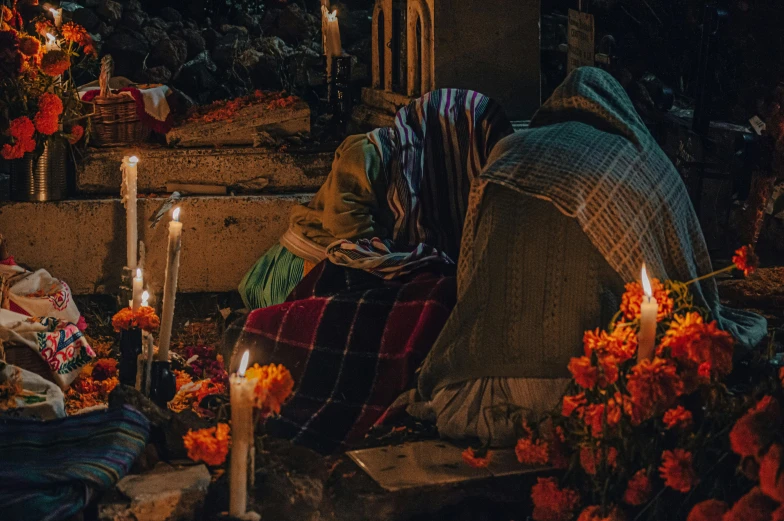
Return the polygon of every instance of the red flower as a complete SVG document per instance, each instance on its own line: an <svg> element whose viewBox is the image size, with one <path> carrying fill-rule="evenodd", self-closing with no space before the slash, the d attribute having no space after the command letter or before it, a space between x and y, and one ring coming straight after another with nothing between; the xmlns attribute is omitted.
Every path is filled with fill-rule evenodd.
<svg viewBox="0 0 784 521"><path fill-rule="evenodd" d="M34 125L28 117L24 116L15 119L10 122L9 133L15 140L23 140L32 139L35 132Z"/></svg>
<svg viewBox="0 0 784 521"><path fill-rule="evenodd" d="M584 415L584 420L586 424L591 430L592 437L599 438L603 437L605 424L609 428L615 427L620 421L622 414L621 406L619 400L611 399L605 404L591 404L586 407Z"/></svg>
<svg viewBox="0 0 784 521"><path fill-rule="evenodd" d="M40 50L40 41L36 38L29 36L25 36L19 39L19 50L25 55L29 57L36 56Z"/></svg>
<svg viewBox="0 0 784 521"><path fill-rule="evenodd" d="M492 453L488 451L485 456L477 455L471 447L469 447L462 452L462 458L465 463L474 468L484 468L488 466L491 459Z"/></svg>
<svg viewBox="0 0 784 521"><path fill-rule="evenodd" d="M662 463L660 469L661 478L665 481L665 485L680 492L685 493L698 483L698 479L692 465L692 454L682 449L675 449L672 451L664 451L662 455Z"/></svg>
<svg viewBox="0 0 784 521"><path fill-rule="evenodd" d="M573 378L577 384L586 389L592 389L597 383L599 376L599 369L593 366L590 358L585 356L577 358L572 358L568 365L568 369L571 373Z"/></svg>
<svg viewBox="0 0 784 521"><path fill-rule="evenodd" d="M70 58L64 51L55 49L47 51L43 56L41 60L41 70L46 74L53 77L63 74L70 66Z"/></svg>
<svg viewBox="0 0 784 521"><path fill-rule="evenodd" d="M720 501L715 499L711 499L695 504L688 516L686 521L719 521L728 509L728 505L724 501Z"/></svg>
<svg viewBox="0 0 784 521"><path fill-rule="evenodd" d="M622 300L620 308L625 319L630 321L640 318L641 314L641 307L645 294L640 282L632 282L625 285L626 292L622 296ZM657 278L651 280L653 295L657 302L658 306L657 320L660 321L672 314L674 303L668 292Z"/></svg>
<svg viewBox="0 0 784 521"><path fill-rule="evenodd" d="M49 93L43 93L38 100L38 111L34 119L35 127L41 134L50 135L58 131L59 127L59 117L63 110L63 105L61 99L56 95Z"/></svg>
<svg viewBox="0 0 784 521"><path fill-rule="evenodd" d="M627 388L631 396L633 407L632 420L637 423L649 418L657 412L665 410L673 405L675 401L683 392L684 385L677 373L675 365L662 358L657 357L652 360L643 360L632 368L632 373L627 378Z"/></svg>
<svg viewBox="0 0 784 521"><path fill-rule="evenodd" d="M536 521L570 521L579 505L580 497L577 491L567 488L561 489L558 485L558 481L554 478L537 478L537 484L532 487L531 496L534 507L532 517Z"/></svg>
<svg viewBox="0 0 784 521"><path fill-rule="evenodd" d="M637 348L637 339L635 329L619 323L610 334L599 330L598 328L594 331L586 331L583 339L585 356L589 357L595 352L600 358L609 355L615 357L619 363L629 360L634 356Z"/></svg>
<svg viewBox="0 0 784 521"><path fill-rule="evenodd" d="M585 508L580 514L577 521L625 521L625 517L622 511L617 507L611 507L607 516L602 516L601 506L595 505Z"/></svg>
<svg viewBox="0 0 784 521"><path fill-rule="evenodd" d="M778 444L773 444L762 459L759 468L759 480L760 488L766 495L779 502L784 501L784 473L782 467L782 459L784 456L784 448Z"/></svg>
<svg viewBox="0 0 784 521"><path fill-rule="evenodd" d="M649 500L652 494L652 486L646 470L645 469L641 469L634 474L627 484L627 487L622 500L627 504L633 506L641 506Z"/></svg>
<svg viewBox="0 0 784 521"><path fill-rule="evenodd" d="M565 417L570 417L576 410L578 413L578 417L582 417L584 412L584 407L587 402L584 392L571 396L569 395L563 397L562 408L562 415Z"/></svg>
<svg viewBox="0 0 784 521"><path fill-rule="evenodd" d="M758 259L751 245L746 245L735 251L735 255L732 257L732 261L738 270L742 271L745 277L754 273L758 266Z"/></svg>
<svg viewBox="0 0 784 521"><path fill-rule="evenodd" d="M102 381L117 375L117 360L112 358L105 358L97 361L93 366L91 377L95 380Z"/></svg>
<svg viewBox="0 0 784 521"><path fill-rule="evenodd" d="M719 376L725 376L731 372L734 347L734 339L729 333L718 329L716 321L704 325L701 315L695 312L684 315L676 315L669 329L665 334L657 353L661 354L663 349L669 348L672 357L698 367L698 372L704 374L707 369ZM709 366L702 366L705 362Z"/></svg>
<svg viewBox="0 0 784 521"><path fill-rule="evenodd" d="M731 509L724 514L722 521L769 521L778 504L762 492L759 487L755 487L733 505Z"/></svg>
<svg viewBox="0 0 784 521"><path fill-rule="evenodd" d="M684 408L685 407L679 405L675 408L664 412L663 421L668 430L676 428L684 429L691 425L692 421L692 413Z"/></svg>
<svg viewBox="0 0 784 521"><path fill-rule="evenodd" d="M597 473L597 467L604 462L608 468L616 468L618 452L615 447L603 448L595 447L591 447L587 445L583 445L580 449L579 457L581 466L586 473L593 476Z"/></svg>
<svg viewBox="0 0 784 521"><path fill-rule="evenodd" d="M84 128L80 125L73 125L70 132L70 136L68 140L71 145L74 145L79 142L82 138L84 134Z"/></svg>
<svg viewBox="0 0 784 521"><path fill-rule="evenodd" d="M549 445L544 440L538 439L534 441L529 429L528 435L518 439L515 449L515 453L518 460L521 464L532 465L543 465L548 463L549 459Z"/></svg>
<svg viewBox="0 0 784 521"><path fill-rule="evenodd" d="M4 159L9 160L22 158L24 154L35 150L36 146L36 142L32 138L35 132L35 127L28 117L23 116L15 119L10 122L10 126L8 132L15 141L13 145L4 143L1 154Z"/></svg>
<svg viewBox="0 0 784 521"><path fill-rule="evenodd" d="M732 450L742 457L751 457L758 458L772 441L782 421L781 411L777 401L770 396L766 396L753 408L737 421L730 432L730 441Z"/></svg>

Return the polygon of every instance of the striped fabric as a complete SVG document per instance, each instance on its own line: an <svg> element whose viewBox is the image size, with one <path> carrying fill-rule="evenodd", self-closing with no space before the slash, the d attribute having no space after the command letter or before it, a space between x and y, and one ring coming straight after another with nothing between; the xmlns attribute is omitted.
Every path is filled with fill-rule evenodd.
<svg viewBox="0 0 784 521"><path fill-rule="evenodd" d="M327 257L334 265L359 269L388 280L397 277L403 276L435 263L451 265L455 263L444 253L426 244L420 244L411 251L396 251L391 241L375 238L371 239L361 239L357 241L338 241L327 248Z"/></svg>
<svg viewBox="0 0 784 521"><path fill-rule="evenodd" d="M395 220L392 238L400 246L414 246L424 243L444 252L452 259L457 259L471 183L482 171L493 148L498 141L512 133L512 127L499 104L481 94L469 90L441 89L429 93L411 103L397 113L394 128L376 129L368 135L380 152L385 175L388 180L387 202L394 215Z"/></svg>
<svg viewBox="0 0 784 521"><path fill-rule="evenodd" d="M0 421L0 519L19 521L56 521L66 519L81 511L97 492L108 490L127 473L145 446L149 433L149 421L139 412L127 406L107 411L101 411L44 422L18 419Z"/></svg>

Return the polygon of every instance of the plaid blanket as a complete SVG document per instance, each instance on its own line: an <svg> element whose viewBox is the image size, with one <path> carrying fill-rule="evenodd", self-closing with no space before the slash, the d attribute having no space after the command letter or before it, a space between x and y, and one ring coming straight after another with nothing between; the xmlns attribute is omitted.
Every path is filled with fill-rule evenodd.
<svg viewBox="0 0 784 521"><path fill-rule="evenodd" d="M414 374L438 336L456 301L454 267L444 265L412 276L386 280L362 271L342 268L325 260L311 271L283 304L253 311L248 317L238 344L260 354L264 363L282 363L291 371L296 383L295 392L278 417L267 422L268 432L311 447L325 453L350 445L363 437L373 424L404 390L414 386Z"/></svg>
<svg viewBox="0 0 784 521"><path fill-rule="evenodd" d="M54 521L67 519L82 510L96 492L107 490L128 472L132 464L144 448L149 432L149 422L141 413L129 407L106 410L46 422L14 419L0 421L0 519L19 521Z"/></svg>

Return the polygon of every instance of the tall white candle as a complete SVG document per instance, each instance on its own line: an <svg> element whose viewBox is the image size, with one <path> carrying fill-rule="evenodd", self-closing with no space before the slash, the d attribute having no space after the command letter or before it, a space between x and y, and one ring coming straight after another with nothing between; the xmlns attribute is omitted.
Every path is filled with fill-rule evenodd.
<svg viewBox="0 0 784 521"><path fill-rule="evenodd" d="M327 18L329 14L329 0L321 0L322 24L322 53L326 55L327 51Z"/></svg>
<svg viewBox="0 0 784 521"><path fill-rule="evenodd" d="M248 468L251 447L253 446L253 392L256 381L245 378L245 372L247 368L249 356L249 351L245 350L238 372L230 377L231 432L232 442L230 468L230 492L229 515L237 517L243 516L246 512L247 508Z"/></svg>
<svg viewBox="0 0 784 521"><path fill-rule="evenodd" d="M131 269L135 269L137 265L138 232L137 227L137 166L139 159L135 156L125 156L123 160L121 169L123 173L122 195L126 210L126 227L127 253L126 266Z"/></svg>
<svg viewBox="0 0 784 521"><path fill-rule="evenodd" d="M167 263L165 276L163 302L162 307L158 354L157 359L163 361L168 361L168 355L171 336L179 270L182 232L182 224L179 220L180 208L176 207L172 214L172 220L169 224L169 233L167 255Z"/></svg>
<svg viewBox="0 0 784 521"><path fill-rule="evenodd" d="M60 49L60 48L59 44L58 44L55 36L50 33L46 33L46 36L47 40L45 46L45 50L47 51L56 50Z"/></svg>
<svg viewBox="0 0 784 521"><path fill-rule="evenodd" d="M326 43L327 71L328 79L331 79L332 75L332 62L333 57L340 56L342 55L342 47L337 12L335 9L333 12L327 14L326 23Z"/></svg>
<svg viewBox="0 0 784 521"><path fill-rule="evenodd" d="M48 10L52 13L55 27L60 28L62 25L62 19L63 9L61 8L57 9L55 8L51 8Z"/></svg>
<svg viewBox="0 0 784 521"><path fill-rule="evenodd" d="M132 309L137 310L142 304L143 281L142 270L141 268L136 268L136 272L132 282L133 293L132 302Z"/></svg>
<svg viewBox="0 0 784 521"><path fill-rule="evenodd" d="M641 316L640 333L638 339L638 362L646 359L650 360L654 357L656 333L658 309L658 303L654 297L651 283L649 279L644 263L641 272L641 278L644 294L643 301L641 305Z"/></svg>

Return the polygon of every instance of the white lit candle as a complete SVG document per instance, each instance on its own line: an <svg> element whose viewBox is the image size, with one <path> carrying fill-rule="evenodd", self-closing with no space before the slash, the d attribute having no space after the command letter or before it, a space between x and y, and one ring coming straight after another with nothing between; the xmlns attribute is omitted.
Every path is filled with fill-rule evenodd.
<svg viewBox="0 0 784 521"><path fill-rule="evenodd" d="M326 55L327 51L327 18L329 14L329 0L321 0L322 24L322 53Z"/></svg>
<svg viewBox="0 0 784 521"><path fill-rule="evenodd" d="M253 445L253 406L254 400L253 393L256 381L245 378L249 357L249 351L245 350L237 373L230 376L231 433L232 440L230 468L230 482L229 515L236 517L241 517L246 513L247 504L248 473L250 456Z"/></svg>
<svg viewBox="0 0 784 521"><path fill-rule="evenodd" d="M175 301L178 281L181 247L182 230L183 224L179 222L180 208L176 207L172 214L172 220L169 224L169 232L167 254L167 261L164 286L159 342L158 360L167 362L172 329Z"/></svg>
<svg viewBox="0 0 784 521"><path fill-rule="evenodd" d="M641 305L641 318L640 331L638 339L638 362L646 359L650 360L654 357L657 322L658 308L658 303L654 297L651 283L649 279L645 265L643 264L641 274L641 278L644 294L643 301Z"/></svg>
<svg viewBox="0 0 784 521"><path fill-rule="evenodd" d="M63 12L62 8L57 9L55 8L50 8L49 10L53 16L54 23L55 27L60 28L62 25L62 14Z"/></svg>
<svg viewBox="0 0 784 521"><path fill-rule="evenodd" d="M46 33L46 36L47 40L45 46L45 50L47 51L56 50L60 49L55 36L50 33Z"/></svg>
<svg viewBox="0 0 784 521"><path fill-rule="evenodd" d="M326 43L327 71L328 79L331 79L332 75L332 66L333 57L341 56L342 54L341 36L340 35L339 24L336 9L331 13L327 13L326 18Z"/></svg>
<svg viewBox="0 0 784 521"><path fill-rule="evenodd" d="M141 299L141 306L149 306L149 293L146 289L142 292Z"/></svg>
<svg viewBox="0 0 784 521"><path fill-rule="evenodd" d="M143 280L142 272L141 268L137 268L135 275L132 282L133 295L132 302L132 309L137 310L142 304Z"/></svg>
<svg viewBox="0 0 784 521"><path fill-rule="evenodd" d="M139 159L135 156L127 156L123 158L121 170L123 173L122 195L126 210L126 227L127 253L126 266L132 270L136 268L138 259L137 253L138 243L137 216L137 166Z"/></svg>

